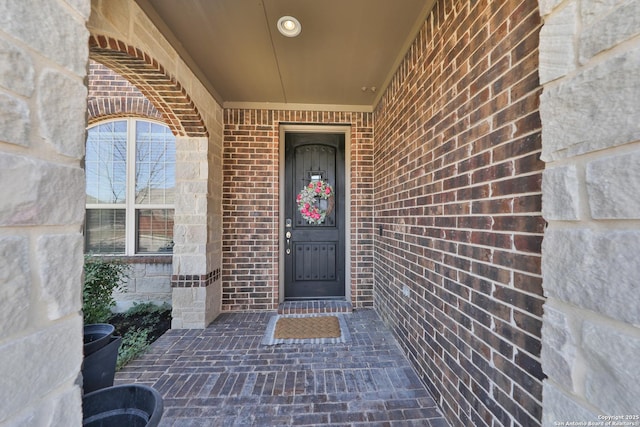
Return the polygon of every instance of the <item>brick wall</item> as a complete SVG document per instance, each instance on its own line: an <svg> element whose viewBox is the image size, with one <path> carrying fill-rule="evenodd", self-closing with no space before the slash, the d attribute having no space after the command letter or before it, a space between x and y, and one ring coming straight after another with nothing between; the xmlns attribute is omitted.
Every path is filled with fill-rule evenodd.
<svg viewBox="0 0 640 427"><path fill-rule="evenodd" d="M230 311L255 310L271 310L276 309L279 301L279 274L278 270L279 232L278 226L279 214L279 127L280 123L311 124L338 124L351 126L351 251L349 255L351 262L351 289L353 306L368 307L373 305L372 207L371 202L373 162L373 125L370 113L297 111L225 109L223 187L223 260L222 274L223 286L223 310Z"/></svg>
<svg viewBox="0 0 640 427"><path fill-rule="evenodd" d="M89 61L88 84L89 92L87 100L89 119L89 124L93 124L102 119L107 118L139 116L162 121L162 116L148 99L134 86L121 76L104 65L91 60Z"/></svg>
<svg viewBox="0 0 640 427"><path fill-rule="evenodd" d="M405 351L454 426L531 426L540 424L543 373L540 365L542 298L540 252L545 223L541 216L541 179L538 63L538 38L541 21L535 2L527 0L492 1L438 0L374 113L375 127L375 306L391 325Z"/></svg>

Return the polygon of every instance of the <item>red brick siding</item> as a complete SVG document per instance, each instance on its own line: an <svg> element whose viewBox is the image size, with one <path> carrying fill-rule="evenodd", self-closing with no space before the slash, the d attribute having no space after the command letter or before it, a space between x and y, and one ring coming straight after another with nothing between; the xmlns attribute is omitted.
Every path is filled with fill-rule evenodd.
<svg viewBox="0 0 640 427"><path fill-rule="evenodd" d="M117 73L105 66L94 61L90 61L88 77L88 103L89 124L93 124L105 118L128 117L135 116L149 118L161 121L162 116L153 105L138 89Z"/></svg>
<svg viewBox="0 0 640 427"><path fill-rule="evenodd" d="M351 129L351 233L351 274L352 303L358 307L371 307L373 303L373 218L372 200L373 180L373 125L370 113L293 111L226 109L224 113L223 206L223 311L270 310L276 309L279 301L278 243L279 193L279 127L280 123L313 124L332 124L349 125Z"/></svg>
<svg viewBox="0 0 640 427"><path fill-rule="evenodd" d="M541 284L540 247L545 224L541 216L540 120L538 112L539 86L537 74L540 19L536 1L524 0L489 1L439 0L411 48L375 112L375 230L382 226L382 236L375 236L375 306L391 325L401 344L454 426L540 425L543 375L540 364L540 337L543 297Z"/></svg>

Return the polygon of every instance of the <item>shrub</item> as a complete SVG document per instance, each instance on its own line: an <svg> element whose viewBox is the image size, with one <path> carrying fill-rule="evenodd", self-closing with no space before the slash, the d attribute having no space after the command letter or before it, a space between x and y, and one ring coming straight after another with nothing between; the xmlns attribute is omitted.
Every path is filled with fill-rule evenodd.
<svg viewBox="0 0 640 427"><path fill-rule="evenodd" d="M130 331L122 337L122 342L118 352L116 369L119 370L133 359L144 352L149 345L149 329L138 329Z"/></svg>
<svg viewBox="0 0 640 427"><path fill-rule="evenodd" d="M83 308L84 324L103 323L107 321L111 315L111 308L116 304L112 294L116 290L122 290L122 286L129 266L117 261L87 256L84 265Z"/></svg>

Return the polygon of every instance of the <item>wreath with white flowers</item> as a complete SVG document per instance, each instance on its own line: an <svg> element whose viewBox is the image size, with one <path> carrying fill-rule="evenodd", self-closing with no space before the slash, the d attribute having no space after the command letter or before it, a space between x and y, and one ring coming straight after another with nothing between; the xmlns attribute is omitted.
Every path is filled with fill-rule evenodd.
<svg viewBox="0 0 640 427"><path fill-rule="evenodd" d="M328 183L322 180L314 180L304 187L297 196L296 200L300 214L310 224L322 224L325 220L326 216L330 214L334 206L334 192L332 186ZM320 206L320 200L328 200L326 209Z"/></svg>

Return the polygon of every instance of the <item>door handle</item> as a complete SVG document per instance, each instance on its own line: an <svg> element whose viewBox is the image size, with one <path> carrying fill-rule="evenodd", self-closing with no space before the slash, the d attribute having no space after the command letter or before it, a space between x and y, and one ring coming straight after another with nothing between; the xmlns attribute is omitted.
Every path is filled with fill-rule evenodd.
<svg viewBox="0 0 640 427"><path fill-rule="evenodd" d="M285 235L286 239L286 253L288 256L291 252L290 245L290 241L291 235L292 237L291 231L287 231Z"/></svg>

